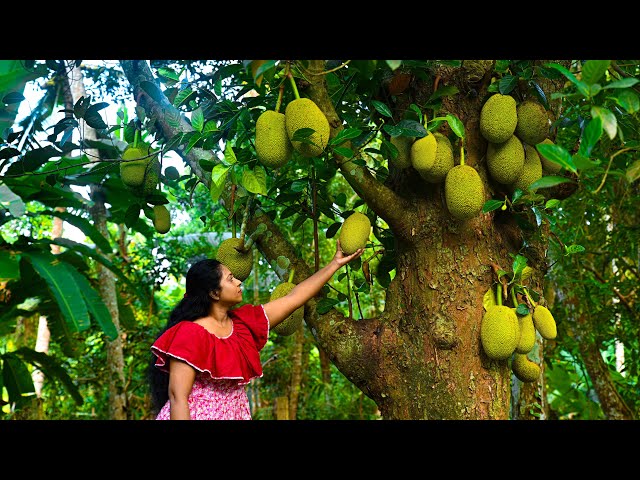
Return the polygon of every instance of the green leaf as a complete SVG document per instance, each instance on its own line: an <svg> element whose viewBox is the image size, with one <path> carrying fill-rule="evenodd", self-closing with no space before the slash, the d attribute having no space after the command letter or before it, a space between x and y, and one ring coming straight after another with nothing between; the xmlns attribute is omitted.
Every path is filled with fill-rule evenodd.
<svg viewBox="0 0 640 480"><path fill-rule="evenodd" d="M579 152L586 157L589 157L593 148L600 138L603 132L603 128L602 121L600 117L593 117L589 122L583 132L582 139L580 146Z"/></svg>
<svg viewBox="0 0 640 480"><path fill-rule="evenodd" d="M591 113L594 118L597 117L601 118L603 128L609 137L611 139L615 138L617 131L617 120L614 114L609 110L603 107L596 106L592 106Z"/></svg>
<svg viewBox="0 0 640 480"><path fill-rule="evenodd" d="M300 128L294 132L294 134L291 139L291 141L297 141L305 143L312 143L309 137L315 133L315 130L311 128Z"/></svg>
<svg viewBox="0 0 640 480"><path fill-rule="evenodd" d="M295 232L301 227L308 218L306 215L300 214L295 220L293 223L292 227L292 231Z"/></svg>
<svg viewBox="0 0 640 480"><path fill-rule="evenodd" d="M19 92L10 92L2 98L2 102L5 104L9 104L18 103L22 102L25 98L23 94Z"/></svg>
<svg viewBox="0 0 640 480"><path fill-rule="evenodd" d="M113 249L110 243L94 225L86 219L72 214L65 211L63 212L55 210L53 211L46 211L41 213L43 214L55 216L76 227L88 236L103 253L104 254L108 254L112 253Z"/></svg>
<svg viewBox="0 0 640 480"><path fill-rule="evenodd" d="M409 120L405 119L400 121L397 125L393 126L389 125L385 125L383 128L392 136L398 136L402 135L412 137L423 137L428 133L424 126L420 123L414 120ZM390 127L389 129L386 127Z"/></svg>
<svg viewBox="0 0 640 480"><path fill-rule="evenodd" d="M5 355L3 358L3 367L2 374L4 386L7 390L9 403L19 403L23 399L23 395L35 392L35 388L33 382L30 371L27 367L20 359L13 355Z"/></svg>
<svg viewBox="0 0 640 480"><path fill-rule="evenodd" d="M452 131L460 138L465 138L465 129L464 125L460 119L456 116L452 114L447 114L446 119Z"/></svg>
<svg viewBox="0 0 640 480"><path fill-rule="evenodd" d="M267 195L266 178L266 170L260 165L256 165L255 169L244 168L242 176L242 185L251 193Z"/></svg>
<svg viewBox="0 0 640 480"><path fill-rule="evenodd" d="M0 151L0 160L11 158L20 154L20 151L16 149L11 147L8 147L1 150Z"/></svg>
<svg viewBox="0 0 640 480"><path fill-rule="evenodd" d="M456 87L451 85L447 85L439 88L430 96L427 102L430 102L444 96L452 96L458 93L459 89Z"/></svg>
<svg viewBox="0 0 640 480"><path fill-rule="evenodd" d="M8 280L19 279L20 277L20 270L19 263L21 258L20 254L14 253L0 248L0 283Z"/></svg>
<svg viewBox="0 0 640 480"><path fill-rule="evenodd" d="M387 64L391 69L391 70L395 70L401 66L402 64L402 60L385 60L385 61Z"/></svg>
<svg viewBox="0 0 640 480"><path fill-rule="evenodd" d="M589 93L590 91L588 85L584 82L578 79L568 70L564 66L557 64L553 63L549 63L544 66L555 69L559 71L576 86L579 92L585 97L589 97Z"/></svg>
<svg viewBox="0 0 640 480"><path fill-rule="evenodd" d="M191 115L191 124L194 129L199 132L202 132L204 124L204 114L202 109L203 108L199 107L193 111Z"/></svg>
<svg viewBox="0 0 640 480"><path fill-rule="evenodd" d="M530 312L529 308L524 304L520 303L517 307L516 309L516 313L521 316L525 316L529 314Z"/></svg>
<svg viewBox="0 0 640 480"><path fill-rule="evenodd" d="M136 223L139 217L141 208L140 204L134 203L128 207L124 217L124 222L127 228L132 228Z"/></svg>
<svg viewBox="0 0 640 480"><path fill-rule="evenodd" d="M580 154L580 152L575 153L572 158L574 164L578 170L582 171L586 171L595 167L599 165L601 161L595 161L591 159Z"/></svg>
<svg viewBox="0 0 640 480"><path fill-rule="evenodd" d="M355 128L349 128L341 130L333 139L332 138L329 142L330 145L337 146L347 141L357 137L362 134L362 130Z"/></svg>
<svg viewBox="0 0 640 480"><path fill-rule="evenodd" d="M104 108L109 106L109 104L105 102L101 102L90 106L85 113L84 118L85 122L91 127L95 129L104 129L109 127L104 121L98 112Z"/></svg>
<svg viewBox="0 0 640 480"><path fill-rule="evenodd" d="M26 213L26 206L21 197L17 195L5 184L0 182L0 206L7 209L13 217L18 218L22 216Z"/></svg>
<svg viewBox="0 0 640 480"><path fill-rule="evenodd" d="M162 103L166 97L155 83L150 81L140 81L140 86L145 93L146 93L154 100L158 103Z"/></svg>
<svg viewBox="0 0 640 480"><path fill-rule="evenodd" d="M525 267L527 266L527 258L521 255L517 254L514 260L512 265L513 277L514 279L520 275Z"/></svg>
<svg viewBox="0 0 640 480"><path fill-rule="evenodd" d="M636 160L629 166L625 174L626 178L629 183L633 183L635 181L639 178L640 178L640 160Z"/></svg>
<svg viewBox="0 0 640 480"><path fill-rule="evenodd" d="M343 147L337 147L333 149L335 153L339 155L348 159L352 158L354 154L353 150L349 148Z"/></svg>
<svg viewBox="0 0 640 480"><path fill-rule="evenodd" d="M45 281L49 289L57 303L64 319L66 323L72 331L79 332L89 328L90 324L89 315L87 309L77 285L69 269L75 268L68 264L54 257L54 255L47 252L24 252L24 256L28 258L36 271Z"/></svg>
<svg viewBox="0 0 640 480"><path fill-rule="evenodd" d="M545 207L547 209L552 209L556 207L560 204L560 200L556 199L551 199L546 202Z"/></svg>
<svg viewBox="0 0 640 480"><path fill-rule="evenodd" d="M518 77L513 75L504 75L499 82L499 92L504 95L509 94L517 85Z"/></svg>
<svg viewBox="0 0 640 480"><path fill-rule="evenodd" d="M390 109L383 103L379 101L376 100L372 100L372 103L375 109L382 115L387 117L392 118L392 113Z"/></svg>
<svg viewBox="0 0 640 480"><path fill-rule="evenodd" d="M211 174L210 195L213 202L217 202L223 190L228 172L231 167L220 164L217 164L213 169Z"/></svg>
<svg viewBox="0 0 640 480"><path fill-rule="evenodd" d="M551 144L545 144L541 143L536 145L536 148L541 155L551 161L553 161L559 164L566 169L572 172L576 173L577 171L570 154L566 149L559 145Z"/></svg>
<svg viewBox="0 0 640 480"><path fill-rule="evenodd" d="M117 329L112 319L111 314L100 296L91 285L87 278L71 267L70 271L81 293L87 307L91 315L105 334L111 340L115 340L118 335Z"/></svg>
<svg viewBox="0 0 640 480"><path fill-rule="evenodd" d="M317 313L321 315L326 313L330 311L335 305L339 303L338 300L331 298L323 298L317 302L316 307Z"/></svg>
<svg viewBox="0 0 640 480"><path fill-rule="evenodd" d="M235 153L231 145L230 145L228 141L225 145L224 156L224 162L226 162L226 164L231 165L236 164L237 160Z"/></svg>
<svg viewBox="0 0 640 480"><path fill-rule="evenodd" d="M568 178L559 176L545 176L531 183L528 189L532 191L536 189L543 188L549 188L564 183L575 183L574 181Z"/></svg>
<svg viewBox="0 0 640 480"><path fill-rule="evenodd" d="M630 90L623 90L607 98L613 99L616 103L628 113L631 114L636 113L640 108L640 101L638 95L634 91Z"/></svg>
<svg viewBox="0 0 640 480"><path fill-rule="evenodd" d="M194 130L190 136L186 146L183 153L186 154L202 139L202 135L198 132Z"/></svg>
<svg viewBox="0 0 640 480"><path fill-rule="evenodd" d="M342 223L338 222L334 223L328 227L325 233L326 238L333 238L342 225Z"/></svg>
<svg viewBox="0 0 640 480"><path fill-rule="evenodd" d="M167 108L169 109L163 109L167 122L172 128L177 129L181 126L181 120L179 112L173 109ZM176 133L171 139L168 143L179 141L175 145L179 144L182 137L182 133ZM174 145L172 148L176 147Z"/></svg>
<svg viewBox="0 0 640 480"><path fill-rule="evenodd" d="M582 74L581 79L589 85L594 85L602 78L609 67L611 62L610 60L587 60L582 66Z"/></svg>
<svg viewBox="0 0 640 480"><path fill-rule="evenodd" d="M487 213L491 211L495 210L503 206L505 202L501 200L497 200L493 199L485 202L482 209L482 213Z"/></svg>
<svg viewBox="0 0 640 480"><path fill-rule="evenodd" d="M628 88L633 86L640 81L636 78L625 78L625 79L614 81L609 83L602 88L604 89L615 89Z"/></svg>
<svg viewBox="0 0 640 480"><path fill-rule="evenodd" d="M569 255L586 251L584 247L580 245L572 245L566 246L565 244L565 255Z"/></svg>

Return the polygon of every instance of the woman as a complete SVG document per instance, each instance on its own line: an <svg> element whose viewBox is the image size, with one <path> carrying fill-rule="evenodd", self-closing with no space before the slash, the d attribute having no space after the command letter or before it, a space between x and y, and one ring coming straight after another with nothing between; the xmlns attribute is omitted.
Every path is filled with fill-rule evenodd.
<svg viewBox="0 0 640 480"><path fill-rule="evenodd" d="M243 300L240 280L234 278L228 267L213 259L201 260L187 271L185 296L171 313L167 326L151 347L153 358L150 371L150 382L152 397L158 420L219 419L225 420L240 419L251 420L251 414L245 387L251 379L263 376L259 353L266 343L269 331L317 294L337 270L364 253L362 248L348 256L343 254L338 239L336 252L331 262L297 285L287 295L261 305L247 304L237 308L232 308Z"/></svg>

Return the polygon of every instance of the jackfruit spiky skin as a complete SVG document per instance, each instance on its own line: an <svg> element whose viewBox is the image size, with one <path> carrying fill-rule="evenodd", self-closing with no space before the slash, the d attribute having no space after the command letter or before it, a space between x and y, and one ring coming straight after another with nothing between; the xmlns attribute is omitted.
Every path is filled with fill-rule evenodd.
<svg viewBox="0 0 640 480"><path fill-rule="evenodd" d="M170 218L170 213L166 206L162 205L156 205L153 207L154 217L153 224L155 228L158 233L163 234L167 233L170 229L171 225Z"/></svg>
<svg viewBox="0 0 640 480"><path fill-rule="evenodd" d="M508 140L502 143L488 143L486 156L488 169L491 176L497 182L507 185L515 182L522 172L524 166L525 156L524 148L519 138L513 134Z"/></svg>
<svg viewBox="0 0 640 480"><path fill-rule="evenodd" d="M371 232L371 223L368 217L362 213L358 212L354 212L346 218L341 227L339 239L342 252L346 255L349 255L361 248L365 248Z"/></svg>
<svg viewBox="0 0 640 480"><path fill-rule="evenodd" d="M533 321L536 329L544 339L551 340L555 339L557 335L557 326L554 318L550 311L545 307L541 305L536 305L533 312Z"/></svg>
<svg viewBox="0 0 640 480"><path fill-rule="evenodd" d="M515 353L512 362L511 368L517 378L523 382L527 382L528 383L536 381L540 377L541 369L536 363L529 360L526 354L520 353Z"/></svg>
<svg viewBox="0 0 640 480"><path fill-rule="evenodd" d="M495 143L501 143L505 142L514 134L518 120L515 100L512 96L495 93L486 101L481 110L480 115L479 126L481 134L488 142Z"/></svg>
<svg viewBox="0 0 640 480"><path fill-rule="evenodd" d="M508 359L513 353L517 347L520 336L519 322L514 310L510 307L502 305L492 305L484 314L481 323L481 341L484 352L490 359L501 360Z"/></svg>
<svg viewBox="0 0 640 480"><path fill-rule="evenodd" d="M521 173L516 180L511 186L512 191L519 189L526 193L528 193L529 186L535 181L542 177L542 164L536 149L532 146L526 144L524 145L525 153L525 162Z"/></svg>
<svg viewBox="0 0 640 480"><path fill-rule="evenodd" d="M429 171L434 164L436 155L437 141L434 135L430 131L426 136L416 139L411 146L410 155L411 163L414 169L418 171L421 175Z"/></svg>
<svg viewBox="0 0 640 480"><path fill-rule="evenodd" d="M476 170L470 166L465 164L455 166L447 172L445 180L445 196L447 208L451 215L459 220L467 220L477 216L480 212L484 204L484 188L482 180Z"/></svg>
<svg viewBox="0 0 640 480"><path fill-rule="evenodd" d="M549 123L548 115L545 109L539 102L532 100L525 100L517 106L517 123L515 131L516 136L526 143L532 146L542 142L549 135Z"/></svg>
<svg viewBox="0 0 640 480"><path fill-rule="evenodd" d="M137 147L133 147L133 144L129 145L123 152L122 157L123 162L120 163L120 170L121 178L124 184L129 187L140 187L144 182L146 167L150 159L155 157L146 157L149 153L147 145L141 143Z"/></svg>
<svg viewBox="0 0 640 480"><path fill-rule="evenodd" d="M453 148L449 139L444 135L438 132L433 134L436 139L437 145L434 163L430 170L426 172L420 172L423 179L430 183L439 183L444 181L449 170L454 167L454 161Z"/></svg>
<svg viewBox="0 0 640 480"><path fill-rule="evenodd" d="M413 137L401 136L391 137L390 142L398 149L398 154L396 158L391 160L391 163L398 168L403 169L407 168L411 166L411 147L415 139Z"/></svg>
<svg viewBox="0 0 640 480"><path fill-rule="evenodd" d="M284 336L288 336L296 332L302 324L304 316L304 306L301 306L293 312L293 313L280 323L276 325L273 329L277 334ZM288 294L295 286L295 284L290 282L284 282L277 285L272 292L270 296L270 301L280 298Z"/></svg>
<svg viewBox="0 0 640 480"><path fill-rule="evenodd" d="M488 70L490 70L493 65L493 60L463 60L462 67L465 71L468 80L473 83L477 82L482 79Z"/></svg>
<svg viewBox="0 0 640 480"><path fill-rule="evenodd" d="M539 154L540 159L542 164L543 170L548 172L552 174L558 173L562 169L561 165L546 158L543 155ZM554 145L554 142L548 138L546 138L540 143Z"/></svg>
<svg viewBox="0 0 640 480"><path fill-rule="evenodd" d="M288 104L285 110L285 125L288 137L292 144L293 148L305 157L313 157L321 155L328 144L330 132L330 126L326 117L320 109L311 99L305 98L300 98L292 101ZM305 143L298 141L291 141L296 131L302 128L311 128L315 132L308 138L313 144Z"/></svg>
<svg viewBox="0 0 640 480"><path fill-rule="evenodd" d="M520 336L518 344L516 347L515 352L525 354L531 351L535 345L536 333L531 313L524 316L517 315L519 322L520 332ZM517 309L513 308L514 312Z"/></svg>
<svg viewBox="0 0 640 480"><path fill-rule="evenodd" d="M267 110L258 117L256 124L255 145L257 158L264 166L275 169L284 166L291 157L293 151L293 147L288 137L285 125L285 115L281 113L271 110Z"/></svg>
<svg viewBox="0 0 640 480"><path fill-rule="evenodd" d="M244 281L250 275L253 265L253 250L250 248L245 254L235 249L242 247L242 240L239 238L235 238L231 237L221 242L218 248L215 258L229 268L235 278Z"/></svg>

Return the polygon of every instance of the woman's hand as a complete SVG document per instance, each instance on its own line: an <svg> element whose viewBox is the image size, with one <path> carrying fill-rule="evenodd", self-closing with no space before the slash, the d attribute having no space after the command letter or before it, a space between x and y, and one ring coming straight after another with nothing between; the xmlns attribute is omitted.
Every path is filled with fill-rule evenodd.
<svg viewBox="0 0 640 480"><path fill-rule="evenodd" d="M342 251L340 244L340 240L338 238L337 243L336 252L334 256L333 261L340 267L348 263L352 260L359 257L364 253L364 249L360 248L350 255L345 255Z"/></svg>

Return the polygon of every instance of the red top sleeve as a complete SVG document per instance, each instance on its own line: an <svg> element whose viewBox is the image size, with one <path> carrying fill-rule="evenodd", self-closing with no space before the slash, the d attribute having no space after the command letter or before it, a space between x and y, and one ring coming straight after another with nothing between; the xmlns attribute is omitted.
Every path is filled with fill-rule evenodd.
<svg viewBox="0 0 640 480"><path fill-rule="evenodd" d="M239 384L246 384L253 378L262 376L262 367L259 353L266 343L269 331L269 323L261 304L257 306L248 304L229 311L233 324L233 330L228 337L218 337L207 330L201 325L190 321L182 321L165 331L150 348L157 358L155 366L167 372L169 357L183 360L200 372L207 372L214 379L237 379Z"/></svg>

